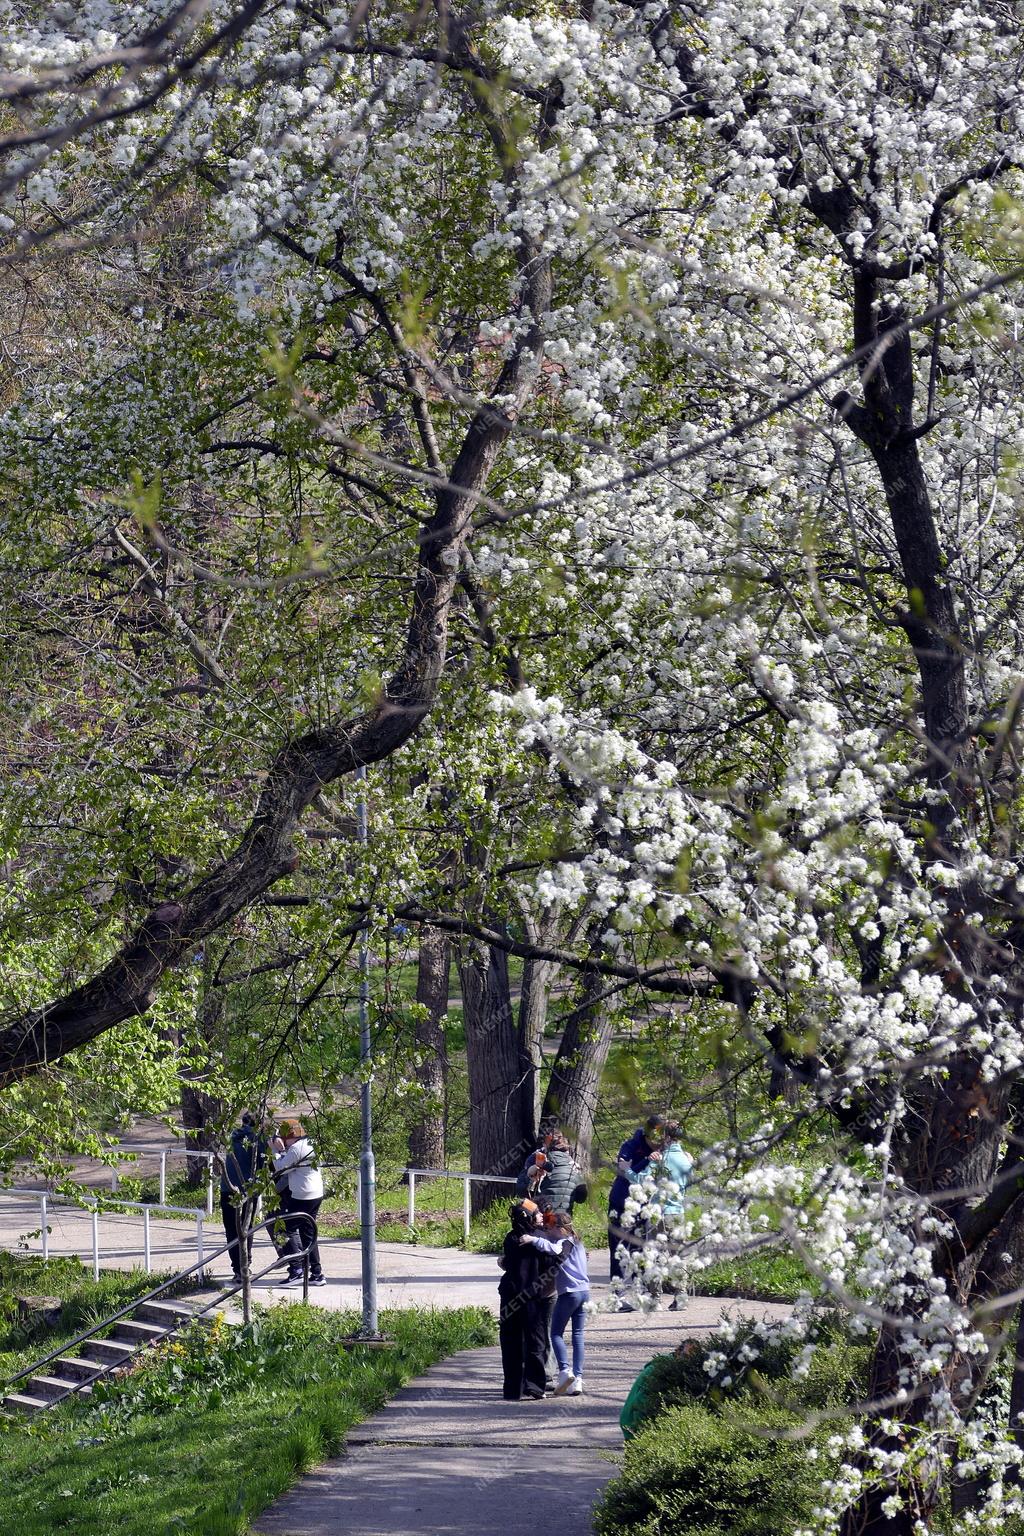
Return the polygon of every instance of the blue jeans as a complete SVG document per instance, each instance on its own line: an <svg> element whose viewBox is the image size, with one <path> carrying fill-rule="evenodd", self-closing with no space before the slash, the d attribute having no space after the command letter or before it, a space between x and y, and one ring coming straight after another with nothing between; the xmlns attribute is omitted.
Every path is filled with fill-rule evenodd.
<svg viewBox="0 0 1024 1536"><path fill-rule="evenodd" d="M572 1372L574 1376L582 1376L584 1364L584 1333L585 1317L584 1306L590 1299L589 1291L576 1290L560 1293L557 1297L552 1318L551 1330L552 1346L560 1372L568 1369L568 1354L563 1335L567 1324L571 1322L572 1355L573 1359Z"/></svg>

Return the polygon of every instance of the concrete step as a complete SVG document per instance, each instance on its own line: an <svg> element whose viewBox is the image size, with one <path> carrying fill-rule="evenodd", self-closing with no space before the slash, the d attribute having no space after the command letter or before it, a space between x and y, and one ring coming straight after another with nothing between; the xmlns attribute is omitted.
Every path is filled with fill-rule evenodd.
<svg viewBox="0 0 1024 1536"><path fill-rule="evenodd" d="M54 1402L74 1392L80 1386L80 1382L50 1375L35 1375L25 1379L24 1386L30 1396L45 1399L49 1402Z"/></svg>
<svg viewBox="0 0 1024 1536"><path fill-rule="evenodd" d="M82 1347L82 1356L87 1359L97 1361L106 1366L116 1366L129 1360L136 1352L136 1347L124 1341L106 1340L91 1340Z"/></svg>
<svg viewBox="0 0 1024 1536"><path fill-rule="evenodd" d="M139 1304L132 1315L135 1320L161 1325L166 1332L184 1326L195 1318L195 1314L186 1304L152 1301ZM198 1319L205 1323L212 1322L212 1318L208 1315Z"/></svg>
<svg viewBox="0 0 1024 1536"><path fill-rule="evenodd" d="M102 1373L103 1366L94 1361L71 1357L60 1357L49 1363L56 1374L65 1379L77 1381L89 1381Z"/></svg>
<svg viewBox="0 0 1024 1536"><path fill-rule="evenodd" d="M25 1393L12 1393L3 1399L1 1407L7 1412L28 1415L32 1415L44 1410L50 1406L49 1400L29 1395Z"/></svg>
<svg viewBox="0 0 1024 1536"><path fill-rule="evenodd" d="M122 1340L136 1345L153 1343L167 1335L168 1329L164 1324L145 1321L140 1321L125 1319L115 1326L112 1337L115 1340Z"/></svg>

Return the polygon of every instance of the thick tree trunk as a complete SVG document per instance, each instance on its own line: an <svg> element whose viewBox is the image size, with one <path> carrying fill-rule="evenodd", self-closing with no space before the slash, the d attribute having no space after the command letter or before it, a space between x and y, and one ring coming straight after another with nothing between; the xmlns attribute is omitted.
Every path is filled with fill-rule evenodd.
<svg viewBox="0 0 1024 1536"><path fill-rule="evenodd" d="M559 969L558 962L537 957L527 957L523 965L518 1024L521 1054L532 1069L523 1084L523 1102L521 1111L524 1127L539 1129L541 1121L541 1071L543 1064L543 1036L546 1023L551 990ZM559 909L558 905L543 910L538 918L525 899L519 899L526 939L532 944L542 946L557 936Z"/></svg>
<svg viewBox="0 0 1024 1536"><path fill-rule="evenodd" d="M420 930L416 1001L422 1011L415 1024L415 1044L418 1060L414 1074L423 1097L421 1109L410 1131L408 1144L409 1162L412 1167L441 1168L445 1166L445 1115L447 1084L447 1060L444 1021L448 1009L451 945L448 936L437 929L426 926Z"/></svg>
<svg viewBox="0 0 1024 1536"><path fill-rule="evenodd" d="M200 1081L182 1075L180 1082L180 1102L182 1123L186 1133L185 1141L188 1149L211 1152L217 1149L228 1106L221 1097L206 1093ZM198 1032L211 1059L218 1058L222 1049L221 1029L225 999L224 989L211 984L216 975L218 958L223 946L207 945L203 957L203 989L197 1017ZM206 1158L186 1157L186 1178L190 1188L205 1186L208 1176L208 1162Z"/></svg>
<svg viewBox="0 0 1024 1536"><path fill-rule="evenodd" d="M541 1116L541 1098L540 1093L543 1037L551 988L558 966L549 961L528 958L524 963L518 1017L518 1032L521 1057L530 1066L522 1082L520 1118L524 1127L538 1128Z"/></svg>
<svg viewBox="0 0 1024 1536"><path fill-rule="evenodd" d="M588 1172L591 1164L594 1123L601 1079L612 1038L613 1015L601 996L604 986L603 978L593 971L583 973L579 999L566 1024L548 1084L543 1107L543 1117L556 1117L574 1148L581 1171Z"/></svg>
<svg viewBox="0 0 1024 1536"><path fill-rule="evenodd" d="M186 1146L189 1150L214 1152L217 1148L218 1140L217 1128L224 1118L226 1107L223 1099L207 1094L193 1081L182 1079L180 1093L181 1116L186 1135ZM208 1159L188 1156L186 1160L186 1179L190 1188L204 1187L208 1177Z"/></svg>
<svg viewBox="0 0 1024 1536"><path fill-rule="evenodd" d="M523 1106L529 1101L528 1078L535 1068L524 1058L510 995L507 954L490 946L474 945L465 950L459 961L462 990L470 1101L470 1164L472 1172L502 1176L517 1174L535 1143L535 1125L523 1119ZM472 1189L473 1210L477 1212L508 1191L503 1185L473 1184Z"/></svg>

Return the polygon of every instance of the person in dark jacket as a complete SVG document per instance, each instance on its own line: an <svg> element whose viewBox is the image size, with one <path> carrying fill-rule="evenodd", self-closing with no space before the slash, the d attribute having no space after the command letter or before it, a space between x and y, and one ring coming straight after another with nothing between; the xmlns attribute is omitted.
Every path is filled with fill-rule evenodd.
<svg viewBox="0 0 1024 1536"><path fill-rule="evenodd" d="M550 1307L543 1294L548 1287L550 1263L533 1245L521 1242L523 1236L538 1229L542 1220L541 1210L535 1202L525 1199L513 1203L511 1210L511 1229L504 1240L500 1264L502 1272L499 1288L499 1336L503 1373L503 1397L508 1401L519 1401L523 1396L538 1399L546 1394L546 1361L548 1349L548 1319Z"/></svg>
<svg viewBox="0 0 1024 1536"><path fill-rule="evenodd" d="M241 1117L241 1124L231 1134L229 1149L224 1159L220 1185L220 1202L226 1242L236 1243L239 1235L239 1216L248 1235L247 1252L251 1261L253 1238L250 1228L256 1203L254 1188L260 1170L267 1161L268 1151L266 1138L262 1135L256 1116L247 1110ZM236 1245L229 1253L234 1281L241 1280L240 1249Z"/></svg>
<svg viewBox="0 0 1024 1536"><path fill-rule="evenodd" d="M610 1190L608 1205L609 1215L608 1224L610 1267L610 1279L623 1278L618 1252L621 1245L631 1240L624 1233L619 1221L630 1189L630 1179L648 1165L661 1146L666 1117L654 1113L620 1148L617 1161L617 1173Z"/></svg>

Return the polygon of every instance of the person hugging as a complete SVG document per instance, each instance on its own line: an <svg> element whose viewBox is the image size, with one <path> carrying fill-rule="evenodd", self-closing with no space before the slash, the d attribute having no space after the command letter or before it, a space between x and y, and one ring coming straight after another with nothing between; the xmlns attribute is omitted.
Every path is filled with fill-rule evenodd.
<svg viewBox="0 0 1024 1536"><path fill-rule="evenodd" d="M568 1213L555 1211L550 1225L546 1222L543 1232L526 1231L520 1242L556 1260L558 1265L555 1276L557 1294L551 1322L550 1336L559 1372L553 1395L581 1396L583 1390L585 1308L590 1299L590 1281L586 1249L575 1231ZM564 1333L571 1323L572 1367L570 1371Z"/></svg>
<svg viewBox="0 0 1024 1536"><path fill-rule="evenodd" d="M539 1399L546 1395L546 1366L550 1304L546 1299L550 1262L533 1243L522 1241L538 1230L543 1220L540 1207L531 1199L514 1201L510 1209L510 1230L504 1240L499 1263L502 1273L499 1285L499 1337L503 1375L503 1396L506 1401L520 1401L523 1397Z"/></svg>

